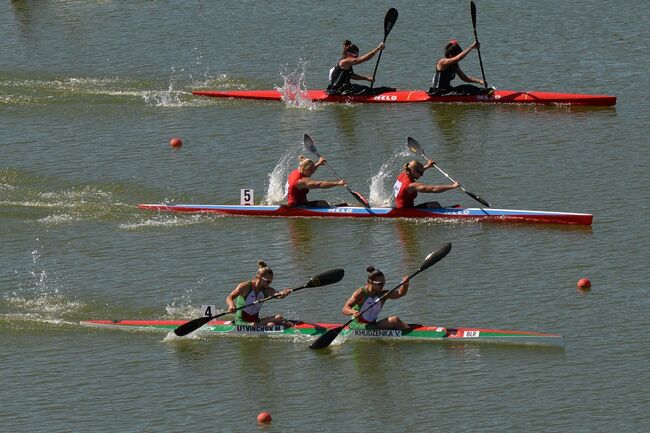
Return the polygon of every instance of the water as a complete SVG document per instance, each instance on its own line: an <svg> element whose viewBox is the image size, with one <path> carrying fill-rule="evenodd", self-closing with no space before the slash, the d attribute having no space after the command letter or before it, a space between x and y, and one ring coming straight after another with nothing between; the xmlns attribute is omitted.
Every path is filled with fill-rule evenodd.
<svg viewBox="0 0 650 433"><path fill-rule="evenodd" d="M561 2L479 2L478 28L487 80L498 88L613 94L619 98L615 108L394 105L322 105L213 100L191 96L191 89L322 88L346 37L366 51L381 41L384 11L394 5L400 13L377 72L378 85L426 89L443 43L455 36L466 47L473 37L467 4L412 2L407 5L244 1L226 6L201 3L38 2L12 1L0 6L0 146L0 362L0 426L2 431L175 432L200 428L228 432L256 430L255 415L268 410L275 420L262 431L459 431L648 431L648 227L647 144L648 32L641 16L645 2L627 2L610 9L595 1L575 5ZM372 264L386 272L389 287L416 269L429 252L446 242L454 244L450 255L414 280L407 297L387 304L383 312L421 323L558 332L566 336L566 349L347 342L320 353L307 350L305 341L279 342L201 336L187 341L168 341L161 334L87 329L77 323L86 319L193 318L202 303L220 304L237 283L252 276L261 257L275 269L275 288L299 286L324 269L343 267L347 277L335 286L304 290L284 300L267 303L263 310L301 319L338 322L343 301L365 280L365 268ZM281 201L284 174L294 165L305 133L311 134L319 151L352 187L378 204L386 201L395 174L409 157L404 154L406 136L415 137L444 170L497 207L588 212L596 215L592 228L464 224L423 221L266 220L138 212L138 202L238 203L241 188L254 188L256 200ZM433 198L445 203L476 204L456 190ZM341 188L311 193L334 202L351 200ZM594 289L587 295L576 294L575 284L580 277L590 277ZM481 76L474 52L461 64L468 75ZM183 137L184 148L172 151L167 144L172 136ZM447 180L432 170L424 178L433 184ZM355 69L370 75L373 61Z"/></svg>

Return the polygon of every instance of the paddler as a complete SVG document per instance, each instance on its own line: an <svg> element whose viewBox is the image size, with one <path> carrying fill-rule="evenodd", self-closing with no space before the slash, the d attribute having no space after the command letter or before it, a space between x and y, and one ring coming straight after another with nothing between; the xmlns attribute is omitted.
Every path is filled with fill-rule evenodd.
<svg viewBox="0 0 650 433"><path fill-rule="evenodd" d="M416 181L421 178L426 170L434 166L435 161L429 159L425 165L416 160L412 160L404 165L404 169L398 176L393 188L395 199L395 208L412 208L416 207L431 208L438 208L442 206L437 202L428 202L415 206L414 202L418 192L427 193L440 193L457 188L462 184L457 181L447 185L430 185Z"/></svg>
<svg viewBox="0 0 650 433"><path fill-rule="evenodd" d="M262 259L258 263L258 268L255 278L239 283L235 289L227 296L226 301L227 306L230 313L236 312L235 319L235 323L252 323L269 326L280 325L291 326L291 322L285 320L282 315L277 315L268 317L260 318L259 313L263 303L256 304L236 311L236 309L243 306L273 295L277 293L270 285L273 279L273 271ZM291 293L292 289L286 288L279 292L278 298L283 299Z"/></svg>
<svg viewBox="0 0 650 433"><path fill-rule="evenodd" d="M307 201L307 195L311 189L326 189L340 186L344 186L348 183L344 180L331 181L310 179L320 165L324 165L326 161L322 156L315 164L312 160L301 155L299 158L299 163L298 168L294 170L289 174L286 188L287 190L288 206L317 206L321 207L330 206L327 202L322 200L312 201Z"/></svg>
<svg viewBox="0 0 650 433"><path fill-rule="evenodd" d="M391 299L399 299L407 294L409 285L409 280L407 276L403 278L401 287L384 298L380 300L379 299L388 292L384 287L386 281L383 272L371 266L367 268L368 276L366 284L355 291L345 304L343 308L342 313L347 316L353 316L354 319L349 326L352 329L410 329L409 325L401 320L396 316L389 316L377 321L380 312L386 300Z"/></svg>
<svg viewBox="0 0 650 433"><path fill-rule="evenodd" d="M478 41L474 41L469 47L463 50L456 39L452 39L446 46L444 50L444 57L438 60L436 64L436 71L432 81L432 86L428 93L433 96L456 95L484 95L482 94L492 95L495 91L491 88L479 87L469 84L454 86L451 85L451 81L457 76L462 80L468 83L475 83L485 87L484 81L478 78L468 76L460 69L459 62L463 59L474 49L478 49L480 45Z"/></svg>
<svg viewBox="0 0 650 433"><path fill-rule="evenodd" d="M329 95L354 95L358 96L365 95L374 95L395 90L394 88L383 87L377 88L371 88L368 86L356 84L352 84L350 80L363 80L373 82L373 77L358 75L353 70L353 66L367 61L374 57L378 52L384 49L385 43L380 43L376 48L359 57L359 48L348 40L344 40L342 56L331 70L329 74L330 84L326 90Z"/></svg>

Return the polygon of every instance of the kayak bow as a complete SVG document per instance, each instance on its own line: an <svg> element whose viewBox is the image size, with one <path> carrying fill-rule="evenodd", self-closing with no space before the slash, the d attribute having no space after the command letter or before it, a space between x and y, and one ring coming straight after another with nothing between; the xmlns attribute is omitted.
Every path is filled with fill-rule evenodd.
<svg viewBox="0 0 650 433"><path fill-rule="evenodd" d="M531 92L506 90L496 90L493 95L465 95L431 96L423 90L399 90L387 92L372 96L352 96L330 95L323 90L306 90L302 96L315 102L350 103L407 103L418 102L441 103L482 103L505 104L575 105L580 106L614 106L616 102L616 96L568 93L540 92L535 91ZM195 95L222 98L265 100L279 101L283 99L283 95L278 90L239 90L225 91L198 90L191 92Z"/></svg>
<svg viewBox="0 0 650 433"><path fill-rule="evenodd" d="M464 208L459 206L436 208L410 208L406 209L388 208L371 208L343 206L327 207L291 207L283 205L225 205L161 204L139 204L138 209L167 212L207 213L241 216L270 217L297 217L389 218L393 219L416 218L427 218L484 222L509 223L538 223L584 225L591 225L593 218L592 214L562 212L484 208Z"/></svg>
<svg viewBox="0 0 650 433"><path fill-rule="evenodd" d="M344 338L348 338L356 340L378 340L397 341L465 343L488 343L540 345L564 347L564 339L562 335L523 331L513 331L463 327L447 327L414 325L410 330L360 330L345 328L340 335ZM202 333L239 337L317 337L342 324L314 323L296 322L294 327L286 327L279 325L272 326L249 324L234 324L228 321L220 321L216 320L209 323L202 328ZM129 330L170 332L186 321L183 320L91 320L79 322L84 326Z"/></svg>

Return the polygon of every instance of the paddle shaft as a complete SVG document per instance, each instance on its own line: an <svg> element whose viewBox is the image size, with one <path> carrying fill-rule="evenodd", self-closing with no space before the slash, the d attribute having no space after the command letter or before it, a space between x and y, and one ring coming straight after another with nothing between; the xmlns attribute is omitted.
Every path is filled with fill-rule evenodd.
<svg viewBox="0 0 650 433"><path fill-rule="evenodd" d="M378 56L377 60L373 73L372 80L370 84L370 88L373 88L374 86L374 82L376 74L378 67L383 51L384 50L381 50ZM385 42L386 38L386 36L385 36L383 41Z"/></svg>
<svg viewBox="0 0 650 433"><path fill-rule="evenodd" d="M471 12L473 28L475 39L478 43L478 39L476 27L476 7L474 2L472 1L470 5L471 5ZM481 48L477 48L477 50L481 71L483 80L485 88L488 88L488 84L485 76L480 49Z"/></svg>
<svg viewBox="0 0 650 433"><path fill-rule="evenodd" d="M318 158L322 158L315 146L311 137L307 133L304 136L304 147L311 152ZM343 184L349 193L371 213L372 213L371 208L368 202L360 196L360 194L353 191L351 189L347 184ZM343 180L325 160L324 164L333 175L340 181Z"/></svg>
<svg viewBox="0 0 650 433"><path fill-rule="evenodd" d="M387 37L391 30L397 18L397 10L390 8L385 17L384 28L384 34L383 43L385 44ZM370 88L373 88L376 74L378 67L383 51L382 49L378 56L376 64L373 72L372 79L370 86ZM391 19L393 20L391 23Z"/></svg>
<svg viewBox="0 0 650 433"><path fill-rule="evenodd" d="M424 153L422 148L417 141L411 137L407 137L407 146L409 150L413 153L418 155L425 159L430 160ZM491 207L489 203L480 197L476 194L468 191L459 185L459 188L469 196L483 205L487 207ZM446 177L453 182L455 182L448 174L441 169L434 163L433 165Z"/></svg>
<svg viewBox="0 0 650 433"><path fill-rule="evenodd" d="M433 166L441 173L451 181L455 182L457 182L453 179L444 171L434 163ZM468 193L468 191L463 188L462 185L459 185L459 189L460 189L467 194L472 195ZM421 155L424 159L428 160L432 160L428 157L422 152Z"/></svg>
<svg viewBox="0 0 650 433"><path fill-rule="evenodd" d="M357 196L354 191L352 191L350 187L346 184L344 184L345 187L348 191L351 194L358 200L362 203L364 207L369 207L367 203L365 203L361 200ZM324 164L333 175L340 181L343 180L325 160ZM321 156L317 151L314 151L315 156L319 158L320 160Z"/></svg>

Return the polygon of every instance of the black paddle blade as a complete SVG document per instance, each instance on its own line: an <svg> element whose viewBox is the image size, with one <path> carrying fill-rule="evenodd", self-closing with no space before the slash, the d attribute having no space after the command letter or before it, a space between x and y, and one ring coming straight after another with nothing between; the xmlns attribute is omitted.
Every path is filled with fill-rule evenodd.
<svg viewBox="0 0 650 433"><path fill-rule="evenodd" d="M489 203L480 197L476 194L468 191L465 191L467 194L468 195L485 206L487 207L491 207Z"/></svg>
<svg viewBox="0 0 650 433"><path fill-rule="evenodd" d="M343 330L344 326L339 326L339 327L331 329L326 332L315 340L308 348L315 350L323 349L329 346L338 335Z"/></svg>
<svg viewBox="0 0 650 433"><path fill-rule="evenodd" d="M418 271L419 272L423 271L436 263L445 257L450 251L452 246L451 243L446 243L438 249L427 256L420 267Z"/></svg>
<svg viewBox="0 0 650 433"><path fill-rule="evenodd" d="M411 137L407 137L407 142L406 144L409 150L413 153L419 156L424 156L423 150L418 141Z"/></svg>
<svg viewBox="0 0 650 433"><path fill-rule="evenodd" d="M398 11L394 8L390 8L386 14L385 17L384 26L385 34L384 41L392 29L397 20L398 16Z"/></svg>
<svg viewBox="0 0 650 433"><path fill-rule="evenodd" d="M203 326L215 318L215 316L206 316L208 317L203 317L192 320L181 325L174 330L174 334L180 337L187 335Z"/></svg>
<svg viewBox="0 0 650 433"><path fill-rule="evenodd" d="M344 276L344 269L333 269L324 272L313 277L309 281L303 288L313 287L317 287L329 285L339 282Z"/></svg>
<svg viewBox="0 0 650 433"><path fill-rule="evenodd" d="M470 3L471 14L472 22L474 29L476 29L476 6L473 0Z"/></svg>
<svg viewBox="0 0 650 433"><path fill-rule="evenodd" d="M317 153L317 152L316 148L312 139L309 135L305 133L304 135L303 142L305 149L312 153Z"/></svg>

